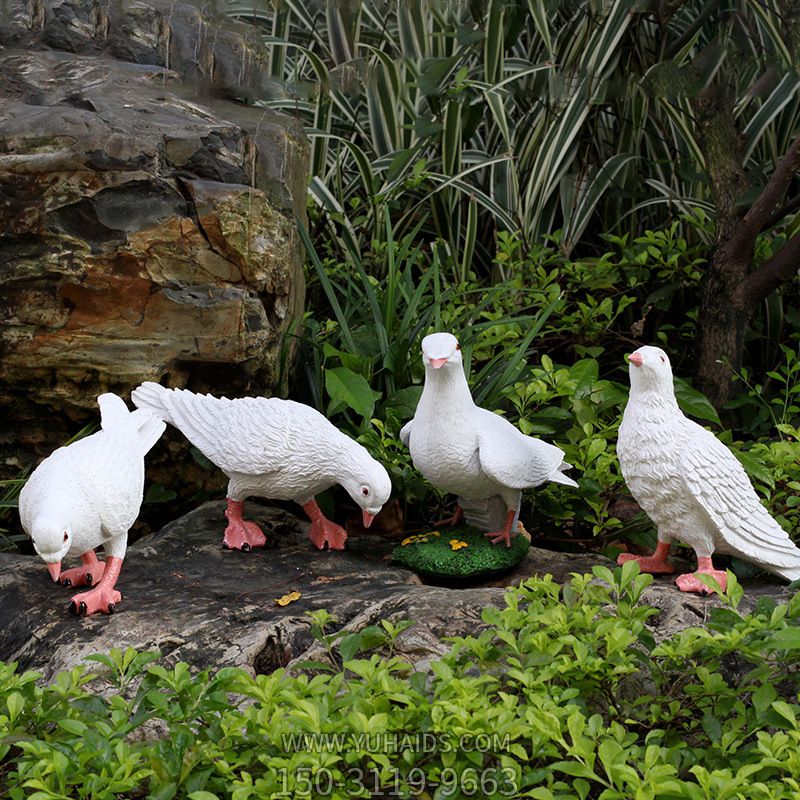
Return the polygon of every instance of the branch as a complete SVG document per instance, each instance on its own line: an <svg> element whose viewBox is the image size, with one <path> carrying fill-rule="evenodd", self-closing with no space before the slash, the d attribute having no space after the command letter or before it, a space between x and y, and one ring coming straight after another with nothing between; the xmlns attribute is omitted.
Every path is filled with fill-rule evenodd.
<svg viewBox="0 0 800 800"><path fill-rule="evenodd" d="M792 143L787 151L778 163L766 185L743 218L742 227L754 236L764 228L765 224L771 217L777 204L785 192L794 174L800 167L800 134Z"/></svg>
<svg viewBox="0 0 800 800"><path fill-rule="evenodd" d="M738 293L746 306L754 307L784 283L792 279L797 273L800 260L800 232L787 241L780 250L746 278L740 286Z"/></svg>
<svg viewBox="0 0 800 800"><path fill-rule="evenodd" d="M764 232L770 229L779 223L783 218L800 210L800 194L790 200L776 211L763 225L760 232Z"/></svg>

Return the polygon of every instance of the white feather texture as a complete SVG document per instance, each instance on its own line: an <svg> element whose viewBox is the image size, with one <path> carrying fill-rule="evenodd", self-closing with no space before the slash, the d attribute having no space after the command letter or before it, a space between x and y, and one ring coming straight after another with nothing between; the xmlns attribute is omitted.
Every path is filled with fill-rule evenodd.
<svg viewBox="0 0 800 800"><path fill-rule="evenodd" d="M206 457L220 468L229 478L228 497L241 502L250 495L280 500L292 500L303 506L320 492L337 483L341 484L361 507L372 514L377 514L390 495L391 483L385 468L371 457L364 447L341 432L316 410L303 404L277 398L247 398L230 400L179 389L169 389L147 381L131 393L133 401L139 408L148 409L180 430Z"/></svg>
<svg viewBox="0 0 800 800"><path fill-rule="evenodd" d="M67 556L78 556L103 544L106 555L123 558L126 548L128 531L138 515L143 496L144 474L144 456L165 429L164 421L145 411L130 412L122 399L112 393L98 396L102 430L55 451L38 466L22 489L19 500L19 510L23 528L32 538L37 551L44 561L54 563Z"/></svg>
<svg viewBox="0 0 800 800"><path fill-rule="evenodd" d="M647 346L639 349L630 357L631 392L619 431L617 451L623 475L633 496L657 526L659 541L667 543L678 540L692 547L699 558L706 558L717 552L737 556L790 580L800 579L800 551L760 502L740 462L715 436L682 413L675 399L671 367L667 355L659 348Z"/></svg>
<svg viewBox="0 0 800 800"><path fill-rule="evenodd" d="M426 372L424 389L413 418L401 431L401 440L409 446L414 465L426 479L439 489L459 496L459 502L468 523L491 530L502 527L507 510L515 510L514 526L521 501L521 490L551 481L571 486L578 485L562 472L569 467L560 448L523 434L506 419L474 404L465 375L457 339L447 332L428 335L421 344Z"/></svg>

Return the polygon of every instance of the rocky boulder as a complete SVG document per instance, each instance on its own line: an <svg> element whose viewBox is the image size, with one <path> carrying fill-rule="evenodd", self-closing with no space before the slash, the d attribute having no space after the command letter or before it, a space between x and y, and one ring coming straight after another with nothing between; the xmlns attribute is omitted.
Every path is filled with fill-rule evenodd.
<svg viewBox="0 0 800 800"><path fill-rule="evenodd" d="M304 293L301 246L294 221L305 216L308 147L299 121L232 99L264 88L260 83L267 54L256 29L212 14L213 4L156 0L125 3L84 0L0 1L0 283L0 404L7 424L0 427L6 474L12 475L35 454L41 456L73 434L77 425L95 417L95 397L104 390L125 394L141 380L168 378L171 385L236 394L273 392L278 383L286 329L302 312Z"/></svg>
<svg viewBox="0 0 800 800"><path fill-rule="evenodd" d="M325 652L312 637L306 612L325 608L338 619L331 629L357 632L384 619L396 622L407 619L415 623L397 637L397 652L421 669L448 649L445 637L475 634L482 629L481 610L490 605L502 607L505 588L537 574L551 574L558 583L568 580L572 572L586 573L597 563L611 564L602 557L564 554L533 548L513 572L489 584L457 588L422 584L415 574L387 561L394 542L374 536L351 536L346 552L319 552L310 544L306 532L309 524L280 509L248 504L248 514L268 531L268 548L245 553L221 549L225 504L208 503L129 547L118 586L124 598L116 614L77 618L68 612L69 597L76 591L53 584L39 558L0 553L0 607L4 613L0 633L0 660L21 662L22 666L42 671L47 678L82 661L87 655L115 648L159 649L165 664L183 660L198 668L233 665L261 674L310 659L325 659ZM659 579L647 590L646 601L662 610L651 622L658 639L684 627L700 624L715 599L681 594L668 579ZM778 584L748 585L743 607L748 610L764 594L780 599L788 595ZM301 596L283 607L275 601L296 590Z"/></svg>

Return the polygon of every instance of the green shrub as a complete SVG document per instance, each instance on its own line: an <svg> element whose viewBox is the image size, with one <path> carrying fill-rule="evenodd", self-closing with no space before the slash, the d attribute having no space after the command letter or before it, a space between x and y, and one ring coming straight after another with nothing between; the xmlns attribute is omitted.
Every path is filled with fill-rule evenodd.
<svg viewBox="0 0 800 800"><path fill-rule="evenodd" d="M106 666L102 675L134 696L94 694L93 675L81 666L42 686L36 674L0 665L0 793L11 800L57 798L245 798L366 797L383 792L401 797L529 797L548 800L656 798L777 800L797 798L800 763L800 594L783 605L762 598L751 615L736 612L743 590L730 575L726 607L710 609L708 628L689 628L656 643L645 622L657 611L641 601L650 580L632 563L611 572L602 566L559 587L551 578L533 579L506 593L505 607L484 610L485 631L453 640L451 653L431 666L432 674L418 673L394 650L406 624L374 626L357 634L328 633L334 618L322 611L311 614L312 633L326 645L328 662L307 665L308 671L281 671L254 677L233 668L192 673L186 665L152 665L153 654L114 651L95 660Z"/></svg>

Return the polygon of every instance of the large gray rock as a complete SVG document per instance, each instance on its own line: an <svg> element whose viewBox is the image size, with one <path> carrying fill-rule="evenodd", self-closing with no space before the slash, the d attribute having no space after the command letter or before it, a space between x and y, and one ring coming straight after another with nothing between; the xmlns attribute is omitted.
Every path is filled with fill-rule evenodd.
<svg viewBox="0 0 800 800"><path fill-rule="evenodd" d="M0 11L0 157L0 354L0 402L6 421L0 431L8 475L14 475L34 451L39 456L63 442L79 424L95 417L95 397L103 391L125 392L142 380L168 377L172 385L237 394L273 392L277 384L285 330L302 312L304 293L301 246L294 217L305 218L308 147L299 121L227 98L258 89L266 54L255 28L216 16L209 2L93 2L89 0L5 1Z"/></svg>
<svg viewBox="0 0 800 800"><path fill-rule="evenodd" d="M532 548L524 562L497 585L453 589L422 584L414 574L387 561L394 542L374 536L352 536L345 552L319 552L306 539L307 524L282 510L249 504L248 514L270 530L268 548L247 553L221 549L224 503L208 503L156 533L142 539L129 549L118 586L124 597L116 615L78 618L68 612L69 597L76 591L53 584L39 558L0 553L0 605L4 620L0 632L0 660L19 660L24 667L41 670L47 678L82 661L89 654L115 648L160 649L167 664L183 659L198 668L235 664L258 674L307 660L326 660L327 654L312 637L306 611L325 609L337 617L330 631L356 632L385 618L396 623L407 618L415 623L398 637L397 652L421 669L449 649L445 637L475 634L482 629L481 611L489 605L503 607L505 589L535 574L553 574L557 581L568 580L571 572L587 573L595 563L610 563L601 557L563 555ZM702 621L706 611L718 600L682 594L664 578L647 591L646 601L662 610L652 622L657 638ZM745 609L765 593L778 599L785 596L781 585L748 586ZM296 589L302 597L283 608L275 600Z"/></svg>

